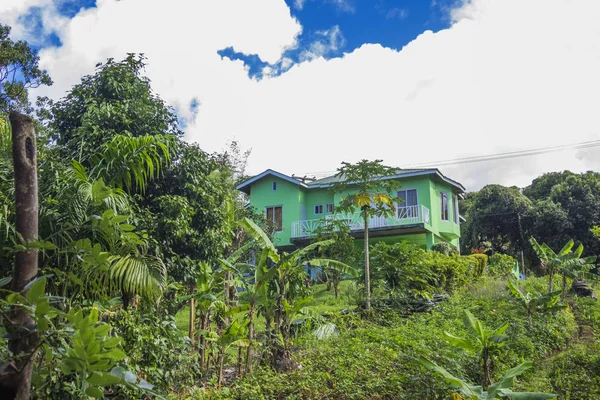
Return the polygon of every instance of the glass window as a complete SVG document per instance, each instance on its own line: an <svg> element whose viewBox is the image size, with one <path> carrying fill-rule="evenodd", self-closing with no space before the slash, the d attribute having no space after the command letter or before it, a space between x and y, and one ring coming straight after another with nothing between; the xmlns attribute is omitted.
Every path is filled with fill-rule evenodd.
<svg viewBox="0 0 600 400"><path fill-rule="evenodd" d="M397 214L397 218L401 219L404 218L414 218L418 216L418 206L417 189L405 189L397 192L397 197L400 198L398 205Z"/></svg>
<svg viewBox="0 0 600 400"><path fill-rule="evenodd" d="M282 206L277 206L275 207L267 207L265 208L267 222L273 225L274 229L278 232L282 231Z"/></svg>
<svg viewBox="0 0 600 400"><path fill-rule="evenodd" d="M449 219L448 197L448 192L442 192L440 193L441 197L441 219L444 221L448 221Z"/></svg>
<svg viewBox="0 0 600 400"><path fill-rule="evenodd" d="M330 214L334 212L334 204L332 203L328 203L326 206L326 211L329 215Z"/></svg>
<svg viewBox="0 0 600 400"><path fill-rule="evenodd" d="M453 218L453 220L455 224L459 224L459 213L457 196L453 195L452 198Z"/></svg>
<svg viewBox="0 0 600 400"><path fill-rule="evenodd" d="M314 208L314 214L323 214L323 205L315 205Z"/></svg>
<svg viewBox="0 0 600 400"><path fill-rule="evenodd" d="M274 192L277 188L276 182L274 180L272 183L272 189Z"/></svg>

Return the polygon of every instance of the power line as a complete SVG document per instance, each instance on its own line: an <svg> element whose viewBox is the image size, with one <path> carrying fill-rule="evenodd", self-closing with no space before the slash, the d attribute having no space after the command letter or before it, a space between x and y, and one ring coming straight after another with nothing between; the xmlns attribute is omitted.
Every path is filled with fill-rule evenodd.
<svg viewBox="0 0 600 400"><path fill-rule="evenodd" d="M468 157L421 163L406 164L406 166L449 165L496 160L527 156L544 154L563 151L570 149L577 149L595 147L600 146L600 140L596 140L592 141L582 142L577 143L525 150L501 153L482 156Z"/></svg>
<svg viewBox="0 0 600 400"><path fill-rule="evenodd" d="M406 164L402 167L421 167L428 166L432 167L452 165L468 163L490 161L544 154L563 151L570 149L582 149L600 146L600 140L593 140L584 142L539 148L535 149L524 150L500 153L486 155L434 161L408 164ZM316 172L307 172L306 175L332 175L338 171L318 171Z"/></svg>

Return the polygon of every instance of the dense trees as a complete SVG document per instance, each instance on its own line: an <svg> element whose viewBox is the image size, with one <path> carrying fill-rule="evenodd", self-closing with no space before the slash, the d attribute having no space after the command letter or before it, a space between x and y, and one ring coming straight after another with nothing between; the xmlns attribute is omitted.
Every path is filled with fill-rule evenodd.
<svg viewBox="0 0 600 400"><path fill-rule="evenodd" d="M11 110L17 110L27 112L31 111L28 95L28 89L37 87L41 85L52 85L52 80L46 71L39 68L38 64L39 58L36 51L31 48L26 41L12 41L9 36L12 29L9 26L0 24L0 113L5 113Z"/></svg>
<svg viewBox="0 0 600 400"><path fill-rule="evenodd" d="M477 192L469 193L461 203L461 211L468 221L461 227L463 252L468 252L473 248L478 248L515 255L519 251L524 250L528 258L532 259L536 256L528 245L523 246L523 239L531 236L555 249L559 249L572 238L576 243L584 244L585 250L584 255L596 255L600 253L600 244L590 229L600 223L600 174L595 172L576 174L565 171L545 174L536 179L528 186L522 190L495 185L489 185Z"/></svg>

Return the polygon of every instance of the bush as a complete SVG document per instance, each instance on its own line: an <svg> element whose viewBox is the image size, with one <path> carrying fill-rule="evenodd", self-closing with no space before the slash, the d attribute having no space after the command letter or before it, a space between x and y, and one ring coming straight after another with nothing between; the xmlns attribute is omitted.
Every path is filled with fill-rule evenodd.
<svg viewBox="0 0 600 400"><path fill-rule="evenodd" d="M449 255L453 252L454 248L450 243L446 242L438 242L440 243L435 243L431 248L432 251L436 251L445 255Z"/></svg>
<svg viewBox="0 0 600 400"><path fill-rule="evenodd" d="M475 265L475 276L479 277L480 276L482 275L485 270L488 263L488 256L485 254L476 253L468 256L466 257L474 261Z"/></svg>
<svg viewBox="0 0 600 400"><path fill-rule="evenodd" d="M506 255L497 253L489 258L488 271L488 275L495 277L505 277L510 275L512 271L516 261L516 259L509 255Z"/></svg>
<svg viewBox="0 0 600 400"><path fill-rule="evenodd" d="M119 310L111 319L116 333L123 338L123 349L128 356L126 367L162 390L180 390L185 387L190 386L200 379L200 372L197 353L193 348L188 337L183 335L177 328L175 318L170 315L161 315L157 312L142 312L138 310L128 311Z"/></svg>

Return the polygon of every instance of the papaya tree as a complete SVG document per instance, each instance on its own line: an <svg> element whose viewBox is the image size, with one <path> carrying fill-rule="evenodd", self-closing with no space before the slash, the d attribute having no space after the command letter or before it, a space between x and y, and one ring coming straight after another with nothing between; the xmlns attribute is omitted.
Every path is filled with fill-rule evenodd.
<svg viewBox="0 0 600 400"><path fill-rule="evenodd" d="M399 189L400 185L397 180L385 179L397 174L397 169L382 164L383 160L370 161L365 159L353 164L344 161L335 176L339 180L332 187L333 192L342 194L341 201L336 209L336 213L353 213L358 210L363 221L364 243L364 259L366 302L366 308L370 311L370 300L371 292L370 288L369 251L369 219L373 217L388 217L395 214L395 205L399 200L393 193Z"/></svg>

